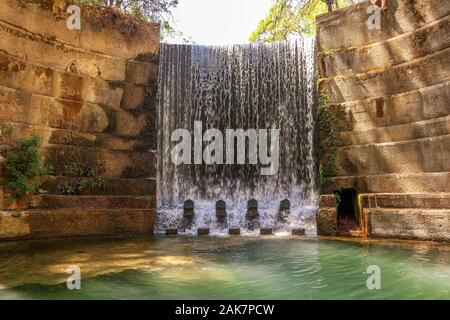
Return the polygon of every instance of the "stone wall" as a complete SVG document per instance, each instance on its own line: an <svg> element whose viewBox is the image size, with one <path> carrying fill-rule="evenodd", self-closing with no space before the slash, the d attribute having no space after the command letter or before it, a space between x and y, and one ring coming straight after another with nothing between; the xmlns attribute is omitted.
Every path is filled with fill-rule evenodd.
<svg viewBox="0 0 450 320"><path fill-rule="evenodd" d="M321 206L318 216L319 232L324 235L336 234L336 213L333 192L343 188L355 188L359 194L360 215L363 231L367 236L440 240L450 241L450 1L432 0L391 0L387 11L381 13L381 29L369 29L366 22L371 15L367 13L368 1L317 18L320 74L319 88L326 99L335 137L327 137L327 132L321 132L322 148L322 166L329 177L323 178Z"/></svg>
<svg viewBox="0 0 450 320"><path fill-rule="evenodd" d="M159 42L159 25L136 20L113 11L89 6L81 6L81 30L69 30L65 25L69 15L64 11L68 4L60 0L1 0L0 5L0 124L2 128L14 128L10 137L2 136L2 142L27 138L34 133L43 137L42 150L49 168L47 176L43 177L40 193L17 199L5 190L0 191L0 230L0 240L85 236L143 234L152 233L155 207L155 187L156 113L155 104ZM90 170L96 172L98 185L89 185L93 180ZM80 166L84 173L77 173L75 166Z"/></svg>

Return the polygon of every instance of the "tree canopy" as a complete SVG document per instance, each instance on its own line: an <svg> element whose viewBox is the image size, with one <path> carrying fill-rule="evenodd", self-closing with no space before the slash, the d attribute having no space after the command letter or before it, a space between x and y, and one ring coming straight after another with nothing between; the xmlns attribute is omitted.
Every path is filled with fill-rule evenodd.
<svg viewBox="0 0 450 320"><path fill-rule="evenodd" d="M138 16L142 19L161 23L161 32L163 37L171 34L175 32L171 24L172 20L171 10L178 5L178 0L75 0L79 3L84 3L102 6L110 6L119 9L124 12Z"/></svg>
<svg viewBox="0 0 450 320"><path fill-rule="evenodd" d="M327 12L327 5L325 1L321 0L275 0L265 19L261 20L256 30L250 36L248 41L253 42L257 41L264 42L287 41L289 37L310 36L315 34L315 17L320 14ZM362 0L334 0L334 6L342 7Z"/></svg>

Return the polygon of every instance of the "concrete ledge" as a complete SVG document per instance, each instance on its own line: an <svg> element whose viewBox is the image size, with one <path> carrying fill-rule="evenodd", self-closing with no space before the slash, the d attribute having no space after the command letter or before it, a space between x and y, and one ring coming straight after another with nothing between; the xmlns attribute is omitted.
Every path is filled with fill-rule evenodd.
<svg viewBox="0 0 450 320"><path fill-rule="evenodd" d="M10 212L0 212L0 240L23 240L56 238L75 237L98 236L122 236L149 235L153 233L153 229L155 214L153 210L130 209L108 210L69 210L33 210Z"/></svg>
<svg viewBox="0 0 450 320"><path fill-rule="evenodd" d="M369 236L373 237L396 238L446 241L450 241L450 210L414 209L370 209L365 211L368 218Z"/></svg>
<svg viewBox="0 0 450 320"><path fill-rule="evenodd" d="M360 194L362 207L366 209L391 208L414 208L437 209L446 209L450 208L450 193L430 194L397 194L384 193L380 194Z"/></svg>
<svg viewBox="0 0 450 320"><path fill-rule="evenodd" d="M444 193L450 191L450 172L439 172L435 173L398 174L371 175L367 175L340 177L329 178L324 184L322 188L322 194L330 194L335 190L339 188L354 188L360 193L386 193L387 189L391 193Z"/></svg>

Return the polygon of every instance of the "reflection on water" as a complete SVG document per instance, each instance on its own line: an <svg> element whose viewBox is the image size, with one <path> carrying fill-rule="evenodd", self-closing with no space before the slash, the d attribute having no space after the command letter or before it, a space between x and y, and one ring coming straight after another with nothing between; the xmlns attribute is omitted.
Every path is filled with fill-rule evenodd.
<svg viewBox="0 0 450 320"><path fill-rule="evenodd" d="M259 238L177 237L171 238L156 237L151 238L106 240L50 241L0 244L0 299L228 299L415 299L419 298L450 299L450 247L445 245L432 245L428 243L388 242L367 243L313 240L302 240L291 238ZM72 265L77 265L81 268L82 290L71 291L66 288L67 268ZM382 290L368 290L366 284L368 276L365 272L370 265L379 265L382 273Z"/></svg>

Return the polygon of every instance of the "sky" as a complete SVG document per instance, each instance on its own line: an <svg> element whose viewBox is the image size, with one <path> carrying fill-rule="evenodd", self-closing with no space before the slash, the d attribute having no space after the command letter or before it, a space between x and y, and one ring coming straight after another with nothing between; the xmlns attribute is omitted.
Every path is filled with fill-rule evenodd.
<svg viewBox="0 0 450 320"><path fill-rule="evenodd" d="M197 44L206 45L222 45L248 43L248 39L250 35L257 27L260 20L264 19L269 9L274 0L179 0L179 6L173 11L174 23L175 28ZM182 39L173 39L169 42L176 43L182 43Z"/></svg>

